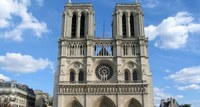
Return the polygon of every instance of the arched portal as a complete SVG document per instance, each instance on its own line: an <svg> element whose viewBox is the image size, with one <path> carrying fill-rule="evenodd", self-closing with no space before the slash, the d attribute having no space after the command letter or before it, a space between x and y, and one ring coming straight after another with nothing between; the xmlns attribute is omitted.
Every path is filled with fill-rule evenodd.
<svg viewBox="0 0 200 107"><path fill-rule="evenodd" d="M78 100L74 100L66 107L84 107L79 103L81 102L76 101Z"/></svg>
<svg viewBox="0 0 200 107"><path fill-rule="evenodd" d="M137 99L131 98L133 99L129 100L128 107L142 107L142 106L139 101L135 100Z"/></svg>
<svg viewBox="0 0 200 107"><path fill-rule="evenodd" d="M95 102L93 107L116 107L113 101L109 98L105 96L104 96L100 98Z"/></svg>

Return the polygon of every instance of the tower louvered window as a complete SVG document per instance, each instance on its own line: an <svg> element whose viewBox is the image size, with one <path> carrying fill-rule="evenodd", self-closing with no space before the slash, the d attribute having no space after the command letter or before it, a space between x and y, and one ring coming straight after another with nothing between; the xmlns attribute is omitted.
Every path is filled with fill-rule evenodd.
<svg viewBox="0 0 200 107"><path fill-rule="evenodd" d="M81 15L81 19L80 32L80 38L84 38L85 34L85 15L83 14Z"/></svg>
<svg viewBox="0 0 200 107"><path fill-rule="evenodd" d="M134 29L134 18L132 14L130 16L130 25L131 33L131 37L134 37L135 34Z"/></svg>
<svg viewBox="0 0 200 107"><path fill-rule="evenodd" d="M75 13L72 18L72 22L71 33L71 38L75 38L76 36L76 21L77 19Z"/></svg>
<svg viewBox="0 0 200 107"><path fill-rule="evenodd" d="M125 14L123 14L122 21L122 26L123 38L125 38L127 34L126 33L126 18Z"/></svg>

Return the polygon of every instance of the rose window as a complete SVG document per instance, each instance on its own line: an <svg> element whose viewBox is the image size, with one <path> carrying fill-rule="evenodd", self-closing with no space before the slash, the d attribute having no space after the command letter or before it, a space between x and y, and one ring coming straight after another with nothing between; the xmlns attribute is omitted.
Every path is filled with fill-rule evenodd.
<svg viewBox="0 0 200 107"><path fill-rule="evenodd" d="M103 80L101 81L106 81L112 78L113 74L113 70L111 66L107 64L101 64L99 65L98 65L95 71L95 73L98 79Z"/></svg>

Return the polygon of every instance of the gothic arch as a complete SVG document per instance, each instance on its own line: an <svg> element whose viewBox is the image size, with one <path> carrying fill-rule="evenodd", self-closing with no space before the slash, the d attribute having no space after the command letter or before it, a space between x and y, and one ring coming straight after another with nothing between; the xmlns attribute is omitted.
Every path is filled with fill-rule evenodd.
<svg viewBox="0 0 200 107"><path fill-rule="evenodd" d="M131 99L127 102L127 103L125 107L142 107L141 103L137 100L133 98Z"/></svg>
<svg viewBox="0 0 200 107"><path fill-rule="evenodd" d="M130 70L126 69L124 71L124 80L125 82L129 82L131 79L131 75Z"/></svg>
<svg viewBox="0 0 200 107"><path fill-rule="evenodd" d="M126 14L124 12L122 15L122 32L123 38L126 38L127 36L127 30L126 25L127 27L126 18Z"/></svg>
<svg viewBox="0 0 200 107"><path fill-rule="evenodd" d="M138 80L138 72L135 70L134 69L132 73L132 77L133 79L131 80L136 81Z"/></svg>
<svg viewBox="0 0 200 107"><path fill-rule="evenodd" d="M75 100L74 100L66 107L83 107L79 101Z"/></svg>
<svg viewBox="0 0 200 107"><path fill-rule="evenodd" d="M133 61L127 61L127 62L123 64L122 69L123 72L125 69L129 69L131 71L133 69L140 69L140 66L136 63Z"/></svg>
<svg viewBox="0 0 200 107"><path fill-rule="evenodd" d="M134 16L133 14L130 14L130 31L131 37L134 37L135 35L135 27L134 29L135 25Z"/></svg>
<svg viewBox="0 0 200 107"><path fill-rule="evenodd" d="M72 19L71 32L71 38L76 38L76 34L77 24L77 13L75 12L74 11L72 15Z"/></svg>
<svg viewBox="0 0 200 107"><path fill-rule="evenodd" d="M142 76L142 75L141 71L137 69L133 69L132 72L132 81L135 82L139 82L141 80Z"/></svg>
<svg viewBox="0 0 200 107"><path fill-rule="evenodd" d="M78 75L78 80L81 84L82 83L86 80L85 76L87 74L83 71L85 70L80 69Z"/></svg>
<svg viewBox="0 0 200 107"><path fill-rule="evenodd" d="M91 107L116 107L114 102L108 97L107 96L103 96L101 97L95 101L94 105Z"/></svg>
<svg viewBox="0 0 200 107"><path fill-rule="evenodd" d="M67 68L68 68L66 73L68 74L72 68L77 74L79 71L79 70L83 70L85 73L86 69L86 66L82 63L78 61L74 61L76 62L69 63L71 64L66 67Z"/></svg>
<svg viewBox="0 0 200 107"><path fill-rule="evenodd" d="M74 82L75 80L75 76L76 74L74 70L72 68L70 71L69 80L70 82Z"/></svg>
<svg viewBox="0 0 200 107"><path fill-rule="evenodd" d="M86 16L84 12L81 12L80 21L80 38L85 38L85 33L86 29L85 31L86 25Z"/></svg>
<svg viewBox="0 0 200 107"><path fill-rule="evenodd" d="M87 10L83 10L82 9L81 14L84 14L86 16L89 14Z"/></svg>

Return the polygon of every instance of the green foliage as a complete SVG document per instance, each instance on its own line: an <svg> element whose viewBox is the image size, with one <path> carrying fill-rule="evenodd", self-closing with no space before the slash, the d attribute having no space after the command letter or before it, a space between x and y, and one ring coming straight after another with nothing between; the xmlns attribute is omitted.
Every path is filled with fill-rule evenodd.
<svg viewBox="0 0 200 107"><path fill-rule="evenodd" d="M191 105L189 104L185 104L185 105L180 106L182 107L191 107Z"/></svg>
<svg viewBox="0 0 200 107"><path fill-rule="evenodd" d="M11 107L10 103L8 98L4 98L6 99L0 99L0 107Z"/></svg>

